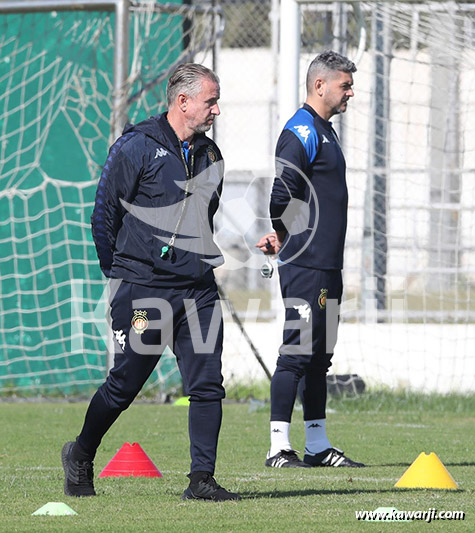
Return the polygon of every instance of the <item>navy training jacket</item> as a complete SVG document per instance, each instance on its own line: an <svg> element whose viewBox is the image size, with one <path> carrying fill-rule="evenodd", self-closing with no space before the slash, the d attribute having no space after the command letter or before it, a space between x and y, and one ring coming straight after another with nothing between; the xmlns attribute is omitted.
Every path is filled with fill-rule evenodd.
<svg viewBox="0 0 475 533"><path fill-rule="evenodd" d="M288 233L279 255L279 260L304 267L322 270L342 269L347 223L348 193L346 181L346 164L337 135L330 122L322 119L310 105L304 104L286 124L280 136L276 147L277 175L274 181L271 197L270 210L273 228L280 231L288 231L292 221L284 214L292 197L303 202L308 206L308 213L302 212L302 219L308 219L308 227L303 231L296 231Z"/></svg>
<svg viewBox="0 0 475 533"><path fill-rule="evenodd" d="M196 135L186 161L181 142L170 125L165 113L150 118L136 125L126 125L122 135L111 147L98 184L94 209L91 219L93 236L101 268L105 276L156 287L190 287L208 284L214 280L213 268L224 261L212 238L214 216L218 208L223 176L223 163L221 154L215 143L203 134ZM176 232L177 238L169 254L163 257L162 248ZM188 186L187 203L183 203Z"/></svg>

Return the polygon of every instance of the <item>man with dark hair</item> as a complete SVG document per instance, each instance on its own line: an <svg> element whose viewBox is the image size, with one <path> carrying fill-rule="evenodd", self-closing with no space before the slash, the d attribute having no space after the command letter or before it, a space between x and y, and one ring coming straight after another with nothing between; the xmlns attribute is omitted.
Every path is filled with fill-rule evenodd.
<svg viewBox="0 0 475 533"><path fill-rule="evenodd" d="M286 124L279 138L276 149L277 173L271 195L270 212L275 232L262 237L256 246L268 254L278 254L280 284L286 310L286 324L284 328L284 341L280 349L276 369L271 382L271 444L265 464L270 467L305 467L330 466L363 467L362 463L354 462L330 444L325 429L326 406L326 375L331 363L334 348L327 336L327 320L336 332L337 316L327 316L327 300L341 302L343 255L347 221L348 196L345 173L345 162L338 138L330 122L332 116L346 111L348 101L353 95L353 74L356 70L354 63L336 52L326 51L316 57L309 66L307 77L307 98L305 103ZM302 400L306 439L305 454L302 462L290 443L289 432L292 413L297 392ZM295 206L299 201L310 209L309 224L301 231L290 231L289 215L294 207L294 220L298 220ZM286 211L287 226L281 221Z"/></svg>
<svg viewBox="0 0 475 533"><path fill-rule="evenodd" d="M101 268L106 277L112 278L111 315L115 344L114 366L91 400L82 429L75 442L67 442L62 448L62 460L65 473L64 493L71 496L94 496L93 460L103 437L123 410L128 408L149 377L167 346L173 350L181 373L185 392L189 397L189 428L191 463L188 488L183 493L182 499L237 500L241 497L219 486L214 479L218 437L222 418L222 400L226 394L222 385L221 364L223 333L221 310L213 268L223 260L212 240L213 218L218 207L223 175L222 156L216 144L205 135L220 112L218 105L220 94L219 80L212 71L198 64L183 64L170 77L167 88L169 111L134 125L127 125L121 137L113 144L99 181L92 219L92 230Z"/></svg>

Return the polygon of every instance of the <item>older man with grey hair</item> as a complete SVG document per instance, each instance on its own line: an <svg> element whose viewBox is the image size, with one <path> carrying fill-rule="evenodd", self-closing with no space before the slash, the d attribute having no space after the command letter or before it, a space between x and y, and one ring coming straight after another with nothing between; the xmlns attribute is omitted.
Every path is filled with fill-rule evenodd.
<svg viewBox="0 0 475 533"><path fill-rule="evenodd" d="M184 393L189 396L189 431L191 460L189 483L181 498L218 501L239 500L240 496L219 486L214 478L214 474L224 395L221 361L223 334L221 309L212 266L220 263L219 250L202 239L188 239L190 227L201 235L212 235L214 215L218 207L223 175L222 156L216 144L205 135L220 112L218 104L220 94L219 79L210 69L198 64L183 64L173 72L167 85L168 111L135 125L127 125L122 135L112 146L100 177L92 219L92 232L101 268L105 276L115 281L115 291L111 300L111 315L115 344L114 366L91 400L82 429L75 441L68 442L63 446L62 459L65 474L64 493L71 496L91 496L96 495L93 482L93 460L103 437L118 417L133 401L154 369L167 345L176 356L183 381ZM207 209L195 210L193 198L202 184L208 190ZM190 241L203 245L193 249L183 244Z"/></svg>

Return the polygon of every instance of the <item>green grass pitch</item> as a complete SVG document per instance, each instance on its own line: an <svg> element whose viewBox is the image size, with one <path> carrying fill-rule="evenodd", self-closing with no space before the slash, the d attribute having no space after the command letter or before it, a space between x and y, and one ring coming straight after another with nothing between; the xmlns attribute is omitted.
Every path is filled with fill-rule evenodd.
<svg viewBox="0 0 475 533"><path fill-rule="evenodd" d="M97 497L78 499L64 496L60 451L64 442L75 437L80 428L87 403L45 402L0 402L0 531L5 532L227 532L312 532L475 531L475 401L473 397L456 399L417 397L411 399L383 394L348 400L331 400L327 426L332 443L346 451L350 457L368 464L366 469L271 469L264 466L269 430L269 406L250 412L248 403L225 403L216 474L219 484L242 493L243 501L218 503L197 501L181 501L180 496L186 486L189 463L186 407L135 403L125 412L105 437L95 461ZM457 491L426 489L399 490L393 485L422 451L436 453L460 487ZM163 474L163 478L96 478L124 442L138 442ZM465 521L371 523L356 520L355 511L374 510L379 507L394 507L401 510L465 511ZM30 516L47 502L64 502L77 512L77 516ZM303 451L304 442L301 412L295 411L291 433L294 446Z"/></svg>

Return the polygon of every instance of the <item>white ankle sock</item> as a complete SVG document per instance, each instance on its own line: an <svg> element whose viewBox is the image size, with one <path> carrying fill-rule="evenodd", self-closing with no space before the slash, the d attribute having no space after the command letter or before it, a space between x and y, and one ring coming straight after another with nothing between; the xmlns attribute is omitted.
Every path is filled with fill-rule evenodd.
<svg viewBox="0 0 475 533"><path fill-rule="evenodd" d="M317 420L313 420L305 421L305 437L306 435L305 453L309 455L314 455L332 447L326 435L325 419L319 419Z"/></svg>
<svg viewBox="0 0 475 533"><path fill-rule="evenodd" d="M282 450L288 450L292 449L290 444L289 437L290 423L281 421L270 421L270 438L271 444L270 449L268 453L268 458L272 457Z"/></svg>

